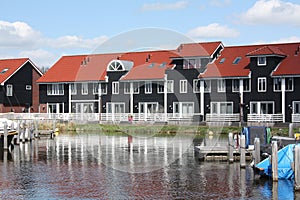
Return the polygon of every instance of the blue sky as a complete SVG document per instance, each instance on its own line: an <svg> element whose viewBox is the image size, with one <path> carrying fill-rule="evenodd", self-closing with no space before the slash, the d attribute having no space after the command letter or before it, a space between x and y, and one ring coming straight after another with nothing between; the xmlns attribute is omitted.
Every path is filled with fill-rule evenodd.
<svg viewBox="0 0 300 200"><path fill-rule="evenodd" d="M101 44L106 41L113 40L119 36L139 30L138 34L129 40L148 40L147 46L158 46L154 41L162 42L159 48L176 48L186 38L196 42L209 41L221 41L226 45L239 45L263 43L300 42L300 2L296 0L249 0L245 1L235 0L180 0L174 1L164 0L155 0L139 1L135 0L121 1L110 1L88 0L83 1L59 0L45 1L29 0L25 1L17 0L1 1L0 26L0 58L29 57L40 67L53 65L62 55L86 54L95 52L95 48L101 49ZM166 30L166 34L178 35L182 36L182 41L159 36L160 31L153 35L145 33L146 28L153 28L160 30ZM123 50L125 43L115 43L114 51ZM144 43L138 42L142 49Z"/></svg>

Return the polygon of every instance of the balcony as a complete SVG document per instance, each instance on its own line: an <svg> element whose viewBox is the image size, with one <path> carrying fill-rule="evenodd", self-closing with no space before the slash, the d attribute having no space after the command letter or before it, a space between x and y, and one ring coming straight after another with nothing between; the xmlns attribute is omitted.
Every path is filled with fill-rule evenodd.
<svg viewBox="0 0 300 200"><path fill-rule="evenodd" d="M283 122L283 115L281 114L248 114L247 117L247 121L250 122L272 122L270 123L277 122Z"/></svg>
<svg viewBox="0 0 300 200"><path fill-rule="evenodd" d="M292 114L292 122L295 123L300 123L300 114Z"/></svg>
<svg viewBox="0 0 300 200"><path fill-rule="evenodd" d="M239 122L240 120L240 115L239 113L235 113L233 114L206 114L206 122Z"/></svg>

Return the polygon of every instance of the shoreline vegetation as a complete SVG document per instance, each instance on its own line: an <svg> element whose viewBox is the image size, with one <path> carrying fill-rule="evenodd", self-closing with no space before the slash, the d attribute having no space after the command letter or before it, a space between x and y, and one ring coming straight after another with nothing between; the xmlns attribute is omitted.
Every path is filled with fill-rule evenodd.
<svg viewBox="0 0 300 200"><path fill-rule="evenodd" d="M153 125L121 124L116 125L114 124L86 124L64 123L57 123L55 128L58 128L61 133L71 132L72 133L99 133L107 135L114 135L125 136L129 135L136 136L164 136L187 135L192 135L196 137L202 137L208 134L218 134L226 136L231 132L234 133L240 133L243 127L235 126L213 127L206 126L188 125ZM289 136L289 127L271 127L271 134L274 136ZM47 124L40 124L38 128L42 130L49 129ZM300 131L298 128L293 128L294 133L299 133Z"/></svg>

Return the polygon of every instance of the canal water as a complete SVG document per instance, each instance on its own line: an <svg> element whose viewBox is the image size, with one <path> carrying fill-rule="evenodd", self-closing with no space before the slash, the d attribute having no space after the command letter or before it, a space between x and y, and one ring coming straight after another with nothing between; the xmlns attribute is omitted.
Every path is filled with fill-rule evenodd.
<svg viewBox="0 0 300 200"><path fill-rule="evenodd" d="M280 180L275 184L270 180L264 180L254 174L252 168L240 169L239 163L228 164L227 162L201 162L195 157L193 149L193 138L181 136L175 137L134 137L112 136L86 134L60 135L53 140L47 139L41 139L15 146L11 153L2 151L0 158L0 199L296 199L300 198L299 194L293 192L293 182Z"/></svg>

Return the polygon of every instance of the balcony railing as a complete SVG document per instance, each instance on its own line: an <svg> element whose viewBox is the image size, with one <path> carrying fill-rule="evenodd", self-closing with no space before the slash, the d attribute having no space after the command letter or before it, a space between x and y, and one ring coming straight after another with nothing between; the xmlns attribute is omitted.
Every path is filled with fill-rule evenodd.
<svg viewBox="0 0 300 200"><path fill-rule="evenodd" d="M248 114L247 117L248 118L248 122L283 122L283 115L281 114Z"/></svg>
<svg viewBox="0 0 300 200"><path fill-rule="evenodd" d="M240 115L239 113L235 113L233 114L206 114L206 122L236 122L240 121Z"/></svg>
<svg viewBox="0 0 300 200"><path fill-rule="evenodd" d="M295 123L300 123L300 114L292 114L292 122Z"/></svg>

